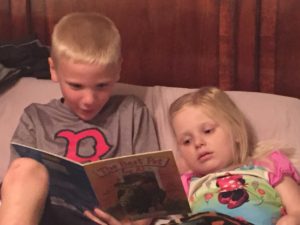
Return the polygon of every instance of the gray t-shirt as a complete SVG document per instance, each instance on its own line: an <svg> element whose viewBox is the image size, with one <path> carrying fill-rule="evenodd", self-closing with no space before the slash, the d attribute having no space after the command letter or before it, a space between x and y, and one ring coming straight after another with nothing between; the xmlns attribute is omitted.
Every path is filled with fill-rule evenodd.
<svg viewBox="0 0 300 225"><path fill-rule="evenodd" d="M135 96L124 96L119 95L111 97L99 114L93 119L89 121L82 121L59 100L55 99L46 104L40 104L34 103L26 107L11 141L38 148L58 154L82 163L118 156L134 154L139 152L154 151L159 149L158 141L154 124L151 116L145 104Z"/></svg>
<svg viewBox="0 0 300 225"><path fill-rule="evenodd" d="M107 158L124 155L128 155L142 152L159 150L159 146L156 132L153 120L147 108L143 102L136 97L132 96L112 96L98 115L93 119L89 121L82 121L59 100L55 99L46 104L40 104L34 103L25 108L17 128L13 136L12 141L22 144L38 148L58 154L82 163ZM41 225L58 224L91 225L97 224L92 221L85 218L79 210L68 204L60 201L53 197L50 190L49 202L47 201L45 212L40 223ZM17 157L16 153L13 151L14 157Z"/></svg>

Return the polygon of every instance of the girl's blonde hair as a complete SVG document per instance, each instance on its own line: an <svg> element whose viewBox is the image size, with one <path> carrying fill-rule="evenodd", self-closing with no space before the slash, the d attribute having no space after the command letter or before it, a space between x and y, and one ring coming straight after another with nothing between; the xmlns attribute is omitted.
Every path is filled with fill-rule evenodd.
<svg viewBox="0 0 300 225"><path fill-rule="evenodd" d="M65 16L55 25L52 35L51 52L51 57L55 63L59 63L59 59L63 57L68 60L72 60L73 62L88 63L92 64L93 63L102 64L117 63L121 57L121 40L119 32L114 23L107 17L98 13L86 12L79 12L75 13L72 13Z"/></svg>
<svg viewBox="0 0 300 225"><path fill-rule="evenodd" d="M215 87L202 87L198 91L186 94L180 97L172 103L169 109L169 112L171 124L174 117L179 110L186 106L201 106L207 116L208 116L220 123L223 123L232 135L236 153L235 156L235 163L241 163L246 162L249 156L252 156L253 150L254 136L251 128L243 113L240 110L225 92Z"/></svg>
<svg viewBox="0 0 300 225"><path fill-rule="evenodd" d="M294 166L295 165L300 165L299 154L298 152L298 155L296 149L281 142L276 140L264 140L259 142L258 142L255 147L253 154L253 159L257 159L259 160L263 159L269 154L271 150L278 150L288 157ZM296 168L299 169L299 166Z"/></svg>

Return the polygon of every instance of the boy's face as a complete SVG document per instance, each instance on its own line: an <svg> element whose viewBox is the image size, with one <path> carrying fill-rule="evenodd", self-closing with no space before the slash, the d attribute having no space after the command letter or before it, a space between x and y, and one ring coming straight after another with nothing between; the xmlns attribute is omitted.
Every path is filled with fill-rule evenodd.
<svg viewBox="0 0 300 225"><path fill-rule="evenodd" d="M84 121L92 120L101 110L110 98L114 85L119 79L121 64L117 65L109 65L77 63L61 58L58 65L54 65L53 59L49 58L50 71L52 80L59 83L64 99L64 104L69 107L71 111Z"/></svg>

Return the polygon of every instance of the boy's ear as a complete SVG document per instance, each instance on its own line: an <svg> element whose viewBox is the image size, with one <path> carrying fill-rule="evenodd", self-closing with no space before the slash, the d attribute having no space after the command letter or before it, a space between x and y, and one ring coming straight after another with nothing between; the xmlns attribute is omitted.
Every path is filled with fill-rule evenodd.
<svg viewBox="0 0 300 225"><path fill-rule="evenodd" d="M51 76L51 80L55 82L58 82L58 79L55 66L53 61L51 57L49 57L48 60L49 67Z"/></svg>
<svg viewBox="0 0 300 225"><path fill-rule="evenodd" d="M117 70L118 76L117 81L121 80L120 79L120 75L122 68L123 59L121 56L118 61L118 72Z"/></svg>

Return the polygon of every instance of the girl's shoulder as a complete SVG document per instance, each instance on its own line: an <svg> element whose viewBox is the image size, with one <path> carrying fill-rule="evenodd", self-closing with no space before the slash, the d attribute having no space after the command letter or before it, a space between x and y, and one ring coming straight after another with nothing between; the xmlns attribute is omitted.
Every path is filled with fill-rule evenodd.
<svg viewBox="0 0 300 225"><path fill-rule="evenodd" d="M289 159L282 151L278 150L273 150L263 157L258 159L254 160L254 164L258 166L264 167L267 169L269 178L269 182L272 186L276 186L277 184L281 182L284 176L289 176L293 178L297 183L300 183L300 176L297 170Z"/></svg>

